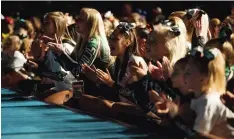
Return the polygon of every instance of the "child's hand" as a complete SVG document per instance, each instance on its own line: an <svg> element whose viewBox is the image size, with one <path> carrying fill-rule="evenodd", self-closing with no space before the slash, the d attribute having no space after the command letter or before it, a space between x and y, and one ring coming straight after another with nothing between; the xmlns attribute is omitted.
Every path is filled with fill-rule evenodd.
<svg viewBox="0 0 234 139"><path fill-rule="evenodd" d="M167 57L164 56L163 58L163 62L161 64L158 60L157 62L157 66L152 65L151 62L150 62L148 66L149 70L150 73L153 78L153 79L157 80L166 79L170 77L171 76L172 68L170 64L170 62Z"/></svg>
<svg viewBox="0 0 234 139"><path fill-rule="evenodd" d="M137 63L134 62L130 64L130 70L132 74L132 75L136 75L138 79L136 80L140 80L143 76L147 75L147 70L144 69L142 64L143 63L139 62L139 66Z"/></svg>
<svg viewBox="0 0 234 139"><path fill-rule="evenodd" d="M107 73L106 73L99 69L95 70L98 72L96 72L97 74L97 78L103 83L111 87L113 86L114 82L112 79L108 69L106 69Z"/></svg>
<svg viewBox="0 0 234 139"><path fill-rule="evenodd" d="M163 79L164 75L163 77L163 69L162 65L158 60L157 62L157 66L155 66L150 62L149 61L148 68L149 72L152 78L156 80L160 80Z"/></svg>
<svg viewBox="0 0 234 139"><path fill-rule="evenodd" d="M61 55L63 51L62 43L61 38L59 41L58 39L56 33L54 37L55 38L51 38L47 36L43 36L41 37L42 41L42 43L49 47L51 50L59 55Z"/></svg>
<svg viewBox="0 0 234 139"><path fill-rule="evenodd" d="M98 83L96 71L96 68L93 64L91 67L86 64L83 64L82 66L82 70L85 75L89 80L93 82Z"/></svg>
<svg viewBox="0 0 234 139"><path fill-rule="evenodd" d="M200 18L197 17L201 15L199 14L197 14L201 11L197 10L196 12L197 12L196 16L195 17L191 19L194 27L195 27L195 32L197 37L200 36L205 37L203 38L207 38L208 29L209 21L207 14L204 15L203 13Z"/></svg>

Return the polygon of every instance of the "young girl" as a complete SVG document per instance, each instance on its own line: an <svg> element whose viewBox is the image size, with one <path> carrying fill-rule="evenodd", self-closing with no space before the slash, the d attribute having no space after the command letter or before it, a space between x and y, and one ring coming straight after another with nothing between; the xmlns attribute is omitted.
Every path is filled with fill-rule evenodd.
<svg viewBox="0 0 234 139"><path fill-rule="evenodd" d="M184 42L186 41L186 29L182 21L178 18L174 18L174 20L166 22L165 24L156 26L154 30L150 33L148 38L147 40L146 57L152 59L156 61L168 58L167 63L167 69L166 66L164 68L168 70L167 71L165 78L166 80L169 76L170 78L169 70L171 70L170 67L173 67L176 61L181 58L186 54L186 47ZM132 68L132 74L136 75L139 81L136 82L131 85L130 85L123 89L120 93L131 90L134 95L134 100L136 104L140 105L147 114L150 111L156 112L155 108L151 105L155 103L154 102L158 101L158 98L157 94L159 94L165 89L164 84L161 84L160 81L156 81L155 82L155 79L148 76L146 71L143 69L141 65L133 65ZM167 91L168 95L174 98L175 97L172 92ZM152 90L156 90L156 93L154 92L149 91ZM160 77L156 79L156 80L162 78L161 77L160 75ZM135 87L134 89L134 86L138 86L137 88ZM148 71L151 73L151 70ZM153 97L156 95L157 97Z"/></svg>
<svg viewBox="0 0 234 139"><path fill-rule="evenodd" d="M233 92L234 92L233 88L234 88L233 84L234 76L234 51L233 47L231 43L231 32L232 34L231 28L222 27L221 30L219 37L220 38L210 40L206 43L205 48L218 48L220 50L224 57L226 63L225 74L226 79L227 83L227 87L228 91Z"/></svg>
<svg viewBox="0 0 234 139"><path fill-rule="evenodd" d="M110 49L107 41L106 36L104 29L104 25L100 14L97 10L89 8L85 8L81 9L79 18L77 20L77 30L80 34L82 36L82 40L83 40L81 45L75 47L71 54L67 53L68 52L61 50L63 49L59 49L57 44L52 45L56 50L59 57L59 59L63 64L64 68L73 72L81 73L82 64L94 65L98 67L98 68L105 69L109 63ZM69 54L72 57L68 57ZM73 60L69 59L72 58Z"/></svg>
<svg viewBox="0 0 234 139"><path fill-rule="evenodd" d="M22 42L21 41L18 36L17 36L11 35L13 36L9 36L4 42L3 46L2 59L1 57L2 70L2 85L3 87L6 86L12 85L16 83L21 80L30 79L30 77L22 71L24 67L24 66L27 62L27 60L24 56L19 50ZM13 73L15 74L10 74Z"/></svg>
<svg viewBox="0 0 234 139"><path fill-rule="evenodd" d="M153 31L149 35L147 42L146 53L146 57L155 61L157 61L157 65L160 67L156 67L149 63L149 74L139 65L132 65L132 73L137 76L139 81L135 83L130 87L122 90L129 90L129 88L133 87L132 91L134 95L135 99L135 103L141 106L146 113L151 112L158 114L157 109L154 104L160 100L159 94L164 94L161 92L165 91L167 97L175 99L177 95L172 91L168 87L167 82L161 81L163 76L165 80L169 79L171 70L172 70L176 61L181 58L185 56L187 50L185 45L186 39L186 29L184 24L182 20L178 18L174 17L171 21L168 21L163 24L156 25ZM159 61L163 61L163 66L160 63ZM134 88L134 86L139 86L139 88ZM162 66L164 68L164 72L162 69Z"/></svg>
<svg viewBox="0 0 234 139"><path fill-rule="evenodd" d="M213 39L218 38L218 36L220 29L221 22L218 18L214 18L210 20L210 28L211 36Z"/></svg>
<svg viewBox="0 0 234 139"><path fill-rule="evenodd" d="M114 112L124 111L127 113L131 113L136 106L133 103L133 99L132 95L131 90L125 91L122 89L136 81L137 81L137 78L130 73L130 68L129 70L130 63L134 63L141 64L144 71L147 71L147 66L143 59L144 58L139 57L140 53L139 52L137 40L134 28L135 28L134 24L127 23L125 22L121 22L115 29L113 33L111 35L109 40L109 44L111 49L111 55L117 57L113 67L113 72L109 73L108 71L103 71L99 69L92 69L88 66L84 66L84 70L89 69L97 73L96 77L100 80L103 85L100 86L101 90L106 93L110 95L119 95L119 98L114 101L119 101L120 98L120 102L116 102L116 103L109 101L109 102L102 100L100 101L105 104ZM109 88L108 90L104 90L102 87L104 86L108 86ZM137 86L135 86L135 90L137 90ZM83 100L81 98L81 104ZM107 98L105 94L104 96L106 98Z"/></svg>
<svg viewBox="0 0 234 139"><path fill-rule="evenodd" d="M72 52L70 53L61 49L61 42L57 43L50 43L52 48L54 48L56 55L57 58L65 70L70 71L71 71L74 76L81 75L80 78L82 78L86 83L85 87L85 91L91 93L89 94L98 95L98 89L94 83L85 77L84 77L79 73L82 73L82 64L86 64L90 66L94 65L98 68L104 70L108 67L110 60L110 49L107 41L106 36L104 29L104 25L100 14L97 10L89 8L84 8L82 9L81 9L79 18L77 20L77 30L80 34L82 36L82 40L81 44L77 44Z"/></svg>
<svg viewBox="0 0 234 139"><path fill-rule="evenodd" d="M185 69L185 79L186 85L190 90L194 92L194 97L195 97L192 101L190 106L192 110L194 110L196 114L195 125L194 123L193 129L198 132L204 134L212 134L220 137L227 138L232 138L234 134L234 130L227 122L227 118L234 118L234 113L229 110L220 100L220 96L226 92L225 69L225 61L220 51L216 47L211 49L206 49L202 52L197 51L193 53L191 53L192 57L189 61Z"/></svg>
<svg viewBox="0 0 234 139"><path fill-rule="evenodd" d="M136 28L137 36L139 47L139 51L141 55L141 57L144 57L145 56L146 46L146 41L151 30L148 26L137 26Z"/></svg>
<svg viewBox="0 0 234 139"><path fill-rule="evenodd" d="M181 58L184 57L187 52L186 43L186 36L187 36L186 32L186 28L183 22L180 18L176 17L172 17L171 19L166 21L162 24L155 26L153 31L149 34L149 36L147 40L146 51L146 57L153 60L154 61L161 61L163 58L163 56L167 57L170 62L170 66L172 66L173 67L176 61Z"/></svg>
<svg viewBox="0 0 234 139"><path fill-rule="evenodd" d="M66 38L64 37L66 29L66 20L62 12L49 12L51 13L47 13L44 17L43 28L43 37L42 35L39 39L41 45L36 47L41 47L41 53L40 58L39 58L42 64L39 64L39 73L43 78L41 84L44 84L46 79L49 77L50 81L46 83L52 84L51 83L55 84L55 87L50 89L51 92L60 92L66 90L72 91L72 82L76 80L74 76L70 72L65 70L58 61L58 59L56 56L55 48L53 46L53 42L50 41L54 40L58 43L63 43L60 45L61 49L62 49L68 53L71 53L75 47L71 44L66 42L63 42L64 39L68 40L72 38ZM41 93L39 97L43 99L49 95L48 92L44 92L46 93ZM51 103L57 103L55 101Z"/></svg>

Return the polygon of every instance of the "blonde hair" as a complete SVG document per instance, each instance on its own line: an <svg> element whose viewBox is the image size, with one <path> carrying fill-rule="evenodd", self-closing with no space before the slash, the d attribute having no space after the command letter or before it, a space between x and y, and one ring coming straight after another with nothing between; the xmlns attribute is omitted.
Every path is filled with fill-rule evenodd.
<svg viewBox="0 0 234 139"><path fill-rule="evenodd" d="M135 22L137 26L140 25L141 25L145 26L147 24L146 19L139 14L137 13L132 13L132 17L134 22Z"/></svg>
<svg viewBox="0 0 234 139"><path fill-rule="evenodd" d="M29 38L25 38L24 40L23 38L22 44L20 48L20 52L24 54L29 53L31 50L31 45L32 43Z"/></svg>
<svg viewBox="0 0 234 139"><path fill-rule="evenodd" d="M169 19L173 18L174 17L178 17L183 20L184 23L186 27L187 31L187 41L191 43L192 42L192 38L194 30L194 26L193 26L192 22L191 22L187 19L185 15L186 15L186 12L184 11L174 11L176 12L172 12L168 18Z"/></svg>
<svg viewBox="0 0 234 139"><path fill-rule="evenodd" d="M19 50L22 43L19 37L15 35L12 35L8 37L3 41L3 50L8 49L8 48L12 51L18 51Z"/></svg>
<svg viewBox="0 0 234 139"><path fill-rule="evenodd" d="M213 26L211 27L216 26L221 24L221 21L217 18L212 18L210 21L210 26Z"/></svg>
<svg viewBox="0 0 234 139"><path fill-rule="evenodd" d="M221 39L213 39L209 41L208 41L205 46L205 48L209 48L207 49L214 48L218 48L220 50L224 57L226 62L227 62L228 66L234 65L234 49L232 45L229 41L225 41L223 44L220 40Z"/></svg>
<svg viewBox="0 0 234 139"><path fill-rule="evenodd" d="M216 37L214 35L215 31L215 27L219 26L221 23L221 22L218 18L214 18L210 20L210 27L209 28L213 39L214 38ZM217 33L217 35L218 35L218 34Z"/></svg>
<svg viewBox="0 0 234 139"><path fill-rule="evenodd" d="M225 61L221 52L216 48L211 48L213 49L209 49L209 51L212 50L212 51L215 50L216 55L214 59L208 62L208 63L204 61L204 62L199 59L194 58L190 64L193 64L198 67L201 73L207 77L207 82L202 84L202 88L201 91L205 93L209 91L215 92L214 91L224 94L226 91L226 86L225 69Z"/></svg>
<svg viewBox="0 0 234 139"><path fill-rule="evenodd" d="M165 42L166 54L165 56L170 60L170 64L173 68L174 65L177 61L178 60L185 56L187 51L186 43L186 39L187 35L186 32L186 28L183 22L180 18L176 17L172 17L171 20L173 20L178 27L180 32L180 35L178 36L173 35L175 34L170 33L171 29L172 28L161 24L160 24L156 26L155 27L153 31L156 35L156 38L154 38L162 41Z"/></svg>
<svg viewBox="0 0 234 139"><path fill-rule="evenodd" d="M30 39L32 39L34 36L35 30L33 25L31 21L27 20L25 20L26 29L28 33Z"/></svg>
<svg viewBox="0 0 234 139"><path fill-rule="evenodd" d="M111 33L115 28L112 22L107 19L104 19L103 24L104 22L104 27L106 35L109 36L110 35L110 31Z"/></svg>
<svg viewBox="0 0 234 139"><path fill-rule="evenodd" d="M58 38L62 38L64 35L67 29L66 23L67 23L66 19L63 13L61 12L49 12L51 13L47 13L44 18L48 18L52 20L54 22L56 30L56 34Z"/></svg>
<svg viewBox="0 0 234 139"><path fill-rule="evenodd" d="M233 49L234 49L234 33L232 33L231 36L231 40L230 41L232 45Z"/></svg>
<svg viewBox="0 0 234 139"><path fill-rule="evenodd" d="M96 9L90 8L82 8L80 12L81 14L82 12L86 14L86 18L89 30L88 39L95 37L100 37L101 40L104 45L108 46L108 42L106 37L105 28L104 30L104 25L101 15ZM75 48L80 50L83 49L84 46L85 48L86 42L83 42L79 48L77 48L79 47ZM75 52L77 52L76 50Z"/></svg>

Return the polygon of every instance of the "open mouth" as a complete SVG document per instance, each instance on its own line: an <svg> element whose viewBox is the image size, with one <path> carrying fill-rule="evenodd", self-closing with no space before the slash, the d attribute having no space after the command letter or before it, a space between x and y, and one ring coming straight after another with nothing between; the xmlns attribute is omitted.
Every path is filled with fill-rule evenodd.
<svg viewBox="0 0 234 139"><path fill-rule="evenodd" d="M112 52L115 51L115 47L111 46L110 45L110 49Z"/></svg>

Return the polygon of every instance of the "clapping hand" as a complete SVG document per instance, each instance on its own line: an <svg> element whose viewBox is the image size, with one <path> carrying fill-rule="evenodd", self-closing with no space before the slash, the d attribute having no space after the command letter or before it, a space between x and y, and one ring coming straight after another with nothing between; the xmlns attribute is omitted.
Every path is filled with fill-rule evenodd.
<svg viewBox="0 0 234 139"><path fill-rule="evenodd" d="M97 83L98 82L97 78L96 69L96 68L93 64L91 67L86 64L83 64L82 66L82 70L86 77L93 82Z"/></svg>
<svg viewBox="0 0 234 139"><path fill-rule="evenodd" d="M96 71L98 80L100 80L102 83L107 85L111 87L113 86L114 82L111 77L110 73L108 69L106 69L106 72L102 71L101 69L97 69Z"/></svg>
<svg viewBox="0 0 234 139"><path fill-rule="evenodd" d="M158 60L156 64L158 65L157 66L153 65L150 61L148 65L149 71L149 72L152 78L156 80L160 80L169 78L171 75L172 68L170 64L170 62L167 57L164 56L163 58L163 62L161 64Z"/></svg>
<svg viewBox="0 0 234 139"><path fill-rule="evenodd" d="M147 70L145 70L141 62L139 62L139 65L136 63L132 61L130 64L130 70L132 74L132 75L136 75L136 76L138 79L139 80L146 75L147 75Z"/></svg>

